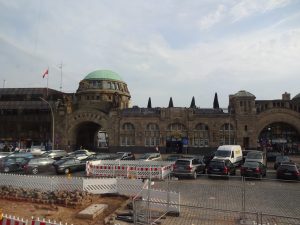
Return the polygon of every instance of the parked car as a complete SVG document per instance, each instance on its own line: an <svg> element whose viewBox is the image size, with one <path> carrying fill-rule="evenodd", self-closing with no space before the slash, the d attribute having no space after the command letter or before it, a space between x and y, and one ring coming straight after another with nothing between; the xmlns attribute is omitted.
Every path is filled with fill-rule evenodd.
<svg viewBox="0 0 300 225"><path fill-rule="evenodd" d="M190 158L183 158L176 160L172 174L174 176L179 178L180 177L191 177L195 179L196 179L198 174L204 174L206 166L202 159L192 157Z"/></svg>
<svg viewBox="0 0 300 225"><path fill-rule="evenodd" d="M107 153L100 153L96 154L93 154L89 156L85 159L82 160L86 161L90 161L103 160L110 160L112 157L112 155Z"/></svg>
<svg viewBox="0 0 300 225"><path fill-rule="evenodd" d="M252 161L247 161L242 165L241 170L241 176L250 177L261 178L267 175L266 174L267 169L265 165L260 162Z"/></svg>
<svg viewBox="0 0 300 225"><path fill-rule="evenodd" d="M159 153L145 153L145 154L141 156L138 160L147 161L161 161L162 159L161 154Z"/></svg>
<svg viewBox="0 0 300 225"><path fill-rule="evenodd" d="M115 154L119 155L121 160L135 160L135 158L134 154L133 154L130 152L118 152Z"/></svg>
<svg viewBox="0 0 300 225"><path fill-rule="evenodd" d="M23 171L26 173L33 174L37 174L41 172L50 171L54 168L53 167L52 165L55 160L51 158L46 157L44 158L34 158L30 159L25 163L23 167Z"/></svg>
<svg viewBox="0 0 300 225"><path fill-rule="evenodd" d="M66 157L72 157L76 158L80 160L84 159L91 155L96 154L95 152L91 152L87 150L76 150L76 151L68 153L68 156Z"/></svg>
<svg viewBox="0 0 300 225"><path fill-rule="evenodd" d="M183 156L179 154L171 154L173 155L169 155L165 160L166 161L170 161L174 162L179 159L182 158L183 158Z"/></svg>
<svg viewBox="0 0 300 225"><path fill-rule="evenodd" d="M204 156L203 160L206 165L209 165L210 162L214 157L216 153L214 150L213 152L211 152L205 155Z"/></svg>
<svg viewBox="0 0 300 225"><path fill-rule="evenodd" d="M46 151L44 146L40 145L32 145L30 149L30 151L34 156L38 156L42 155Z"/></svg>
<svg viewBox="0 0 300 225"><path fill-rule="evenodd" d="M278 167L277 172L277 179L284 179L295 180L299 180L300 178L300 170L299 165L293 162L284 162Z"/></svg>
<svg viewBox="0 0 300 225"><path fill-rule="evenodd" d="M42 157L46 157L56 160L63 158L61 157L65 157L69 154L64 150L49 150L51 151L46 151L45 153L40 156Z"/></svg>
<svg viewBox="0 0 300 225"><path fill-rule="evenodd" d="M275 152L271 151L273 152L268 151L267 154L267 161L270 162L274 162L276 159L276 157L281 155L281 153L279 152Z"/></svg>
<svg viewBox="0 0 300 225"><path fill-rule="evenodd" d="M21 157L30 158L34 158L34 155L30 152L16 152L15 154L15 152L11 154L7 157Z"/></svg>
<svg viewBox="0 0 300 225"><path fill-rule="evenodd" d="M0 158L3 158L8 156L12 154L11 152L0 152Z"/></svg>
<svg viewBox="0 0 300 225"><path fill-rule="evenodd" d="M289 162L291 161L289 157L290 156L278 155L280 156L276 156L276 159L274 165L274 169L277 170L277 169L280 165L281 163L285 162Z"/></svg>
<svg viewBox="0 0 300 225"><path fill-rule="evenodd" d="M242 150L243 159L243 163L244 163L247 155L250 151L254 151L252 150Z"/></svg>
<svg viewBox="0 0 300 225"><path fill-rule="evenodd" d="M243 159L241 147L240 145L222 145L218 147L218 148L213 159L229 160L231 163L237 166L241 165Z"/></svg>
<svg viewBox="0 0 300 225"><path fill-rule="evenodd" d="M265 161L264 153L262 151L258 151L254 150L253 151L249 151L247 154L246 159L245 157L245 162L259 162L263 164L265 164L266 160Z"/></svg>
<svg viewBox="0 0 300 225"><path fill-rule="evenodd" d="M230 162L232 161L221 159L215 159L211 160L207 168L207 174L210 176L219 175L224 176L235 175L236 173L236 169L233 163Z"/></svg>
<svg viewBox="0 0 300 225"><path fill-rule="evenodd" d="M85 160L80 160L76 158L72 158L68 157L69 158L63 158L59 160L54 162L53 165L57 174L68 174L75 171L84 171L86 168L86 164Z"/></svg>
<svg viewBox="0 0 300 225"><path fill-rule="evenodd" d="M0 162L0 171L5 173L12 172L22 171L23 170L23 166L26 164L29 159L30 158L24 157L4 157L6 158L2 158Z"/></svg>

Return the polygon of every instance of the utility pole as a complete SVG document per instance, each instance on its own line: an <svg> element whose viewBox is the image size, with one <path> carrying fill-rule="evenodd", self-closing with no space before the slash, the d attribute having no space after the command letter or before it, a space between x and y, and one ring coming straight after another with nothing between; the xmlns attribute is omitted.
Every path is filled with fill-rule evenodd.
<svg viewBox="0 0 300 225"><path fill-rule="evenodd" d="M41 97L39 97L41 100L47 104L48 104L49 107L51 112L52 118L52 150L54 149L55 139L55 132L54 134L55 130L55 126L54 115L52 107L50 103L43 98Z"/></svg>
<svg viewBox="0 0 300 225"><path fill-rule="evenodd" d="M5 86L6 80L4 78L3 83L3 88L5 88Z"/></svg>

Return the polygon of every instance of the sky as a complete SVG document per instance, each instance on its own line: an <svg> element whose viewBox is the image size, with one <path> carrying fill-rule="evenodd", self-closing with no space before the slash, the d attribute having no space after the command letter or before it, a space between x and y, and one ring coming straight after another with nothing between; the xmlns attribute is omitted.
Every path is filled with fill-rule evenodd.
<svg viewBox="0 0 300 225"><path fill-rule="evenodd" d="M0 0L0 76L1 88L34 87L47 87L47 81L41 76L49 67L49 87L60 91L62 71L62 91L70 93L76 92L79 82L90 72L101 69L109 69L119 74L127 84L131 95L131 106L147 107L148 97L151 97L152 107L167 107L171 96L175 107L189 107L193 96L195 96L196 106L202 108L213 108L214 93L218 93L220 107L227 108L230 95L245 90L255 95L257 100L267 100L280 99L283 92L289 92L292 98L300 92L300 0L200 0L86 0Z"/></svg>

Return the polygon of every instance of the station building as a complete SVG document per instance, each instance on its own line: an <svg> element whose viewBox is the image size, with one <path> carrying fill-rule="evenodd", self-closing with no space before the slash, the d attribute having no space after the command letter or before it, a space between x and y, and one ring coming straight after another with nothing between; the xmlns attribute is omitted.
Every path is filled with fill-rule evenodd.
<svg viewBox="0 0 300 225"><path fill-rule="evenodd" d="M255 149L264 147L273 148L277 150L285 149L296 152L300 152L300 93L292 98L289 93L283 93L281 99L269 100L256 100L255 95L243 90L229 96L228 108L224 109L219 107L217 94L215 94L212 108L201 108L196 106L194 96L187 107L177 107L173 105L173 100L171 97L167 107L152 107L151 98L148 99L148 105L144 108L137 106L129 107L131 96L126 82L115 72L108 70L98 70L88 74L79 83L79 87L75 93L64 93L56 90L44 88L0 88L0 145L12 145L27 149L33 145L42 145L48 148L52 148L53 142L52 134L54 133L54 149L60 149L73 150L83 148L99 151L132 151L138 153L158 149L162 152L184 152L199 153L212 150L223 144L239 144L245 149Z"/></svg>

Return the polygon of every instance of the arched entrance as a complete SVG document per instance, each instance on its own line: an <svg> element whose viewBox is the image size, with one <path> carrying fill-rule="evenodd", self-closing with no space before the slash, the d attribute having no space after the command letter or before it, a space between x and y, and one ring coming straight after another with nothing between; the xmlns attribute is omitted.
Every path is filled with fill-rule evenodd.
<svg viewBox="0 0 300 225"><path fill-rule="evenodd" d="M270 151L276 151L284 153L295 153L299 151L300 136L296 128L295 128L291 125L287 123L281 122L276 122L268 125L264 127L259 136L259 140L258 140L261 146L261 147L265 147Z"/></svg>
<svg viewBox="0 0 300 225"><path fill-rule="evenodd" d="M105 148L109 147L108 146L108 136L106 132L99 124L92 122L83 122L77 125L76 134L76 145L77 149L82 148L92 150L97 150Z"/></svg>

